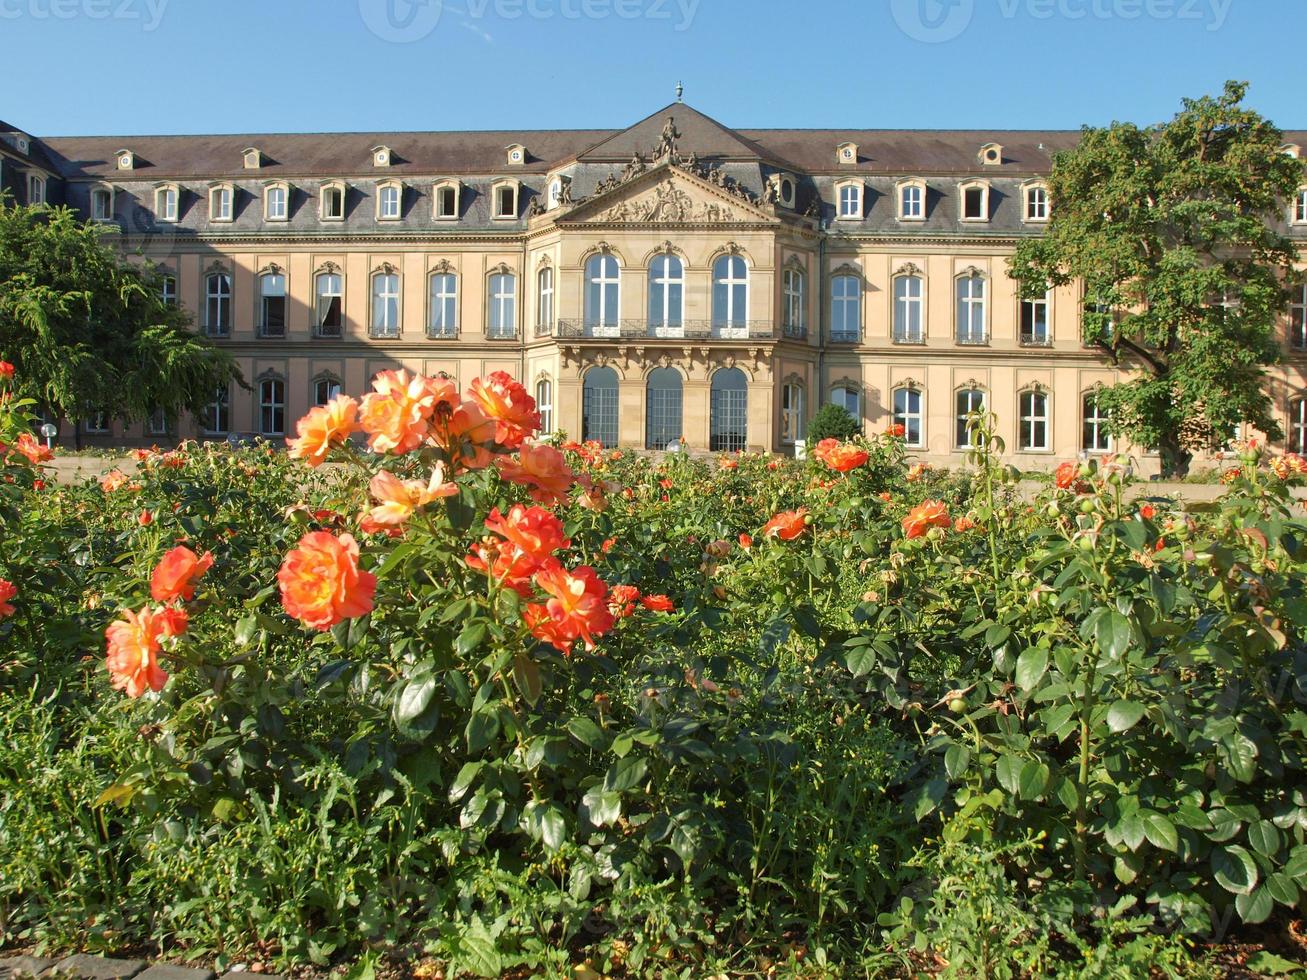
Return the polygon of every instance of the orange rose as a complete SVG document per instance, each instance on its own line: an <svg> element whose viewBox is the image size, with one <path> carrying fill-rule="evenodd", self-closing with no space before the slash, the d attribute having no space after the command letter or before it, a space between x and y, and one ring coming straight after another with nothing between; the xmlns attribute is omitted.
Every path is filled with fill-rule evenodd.
<svg viewBox="0 0 1307 980"><path fill-rule="evenodd" d="M908 539L918 538L926 534L931 527L950 528L951 522L946 505L940 500L927 500L910 511L902 520L903 531Z"/></svg>
<svg viewBox="0 0 1307 980"><path fill-rule="evenodd" d="M570 546L570 540L565 537L562 521L549 511L539 506L526 507L518 503L512 507L506 517L496 508L492 509L484 523L486 528L501 537L514 548L513 561L523 556L529 561L532 571L544 565L559 550Z"/></svg>
<svg viewBox="0 0 1307 980"><path fill-rule="evenodd" d="M469 469L480 469L490 464L496 434L496 423L485 415L478 403L465 400L447 415L441 413L431 435L432 441L446 451L452 466Z"/></svg>
<svg viewBox="0 0 1307 980"><path fill-rule="evenodd" d="M853 445L837 445L827 450L822 459L829 468L838 472L848 472L864 465L869 460L869 453Z"/></svg>
<svg viewBox="0 0 1307 980"><path fill-rule="evenodd" d="M724 470L737 470L739 464L737 459L731 458L722 458L719 463L720 468Z"/></svg>
<svg viewBox="0 0 1307 980"><path fill-rule="evenodd" d="M886 427L885 434L892 438L901 438L905 437L906 429L904 425L900 423L894 423Z"/></svg>
<svg viewBox="0 0 1307 980"><path fill-rule="evenodd" d="M753 541L752 537L746 533L741 533L738 537L739 546L746 551L752 548Z"/></svg>
<svg viewBox="0 0 1307 980"><path fill-rule="evenodd" d="M17 596L18 592L17 588L10 582L4 579L0 579L0 618L12 616L16 611L16 607L8 602Z"/></svg>
<svg viewBox="0 0 1307 980"><path fill-rule="evenodd" d="M283 608L293 618L320 631L325 631L344 619L362 616L372 609L376 583L376 575L358 568L359 549L355 539L347 533L338 537L326 531L314 531L304 535L284 560L278 573Z"/></svg>
<svg viewBox="0 0 1307 980"><path fill-rule="evenodd" d="M1054 475L1055 486L1060 489L1069 489L1075 485L1079 474L1079 464L1073 461L1065 461L1056 468Z"/></svg>
<svg viewBox="0 0 1307 980"><path fill-rule="evenodd" d="M645 608L655 612L671 612L675 610L674 604L667 595L657 594L642 596L639 601Z"/></svg>
<svg viewBox="0 0 1307 980"><path fill-rule="evenodd" d="M15 372L15 368L13 364L6 361L0 360L0 377L5 378L12 378Z"/></svg>
<svg viewBox="0 0 1307 980"><path fill-rule="evenodd" d="M151 577L151 594L156 601L165 602L180 598L186 601L193 600L197 582L213 564L214 560L210 551L199 557L187 547L179 546L168 552L155 568Z"/></svg>
<svg viewBox="0 0 1307 980"><path fill-rule="evenodd" d="M187 629L187 617L183 610L146 607L137 612L125 611L122 618L109 625L105 631L107 647L106 664L113 689L124 691L131 698L141 697L147 689L159 692L167 681L169 675L158 666L157 657L161 650L161 639L181 635Z"/></svg>
<svg viewBox="0 0 1307 980"><path fill-rule="evenodd" d="M115 469L103 475L99 481L102 490L107 493L112 492L126 485L128 480L127 476L120 471Z"/></svg>
<svg viewBox="0 0 1307 980"><path fill-rule="evenodd" d="M420 446L428 437L431 420L439 404L451 405L457 394L452 381L409 374L405 369L379 372L373 383L373 391L363 397L358 410L359 425L369 436L368 445L374 452L404 454Z"/></svg>
<svg viewBox="0 0 1307 980"><path fill-rule="evenodd" d="M380 502L378 506L371 509L370 516L374 525L389 526L399 526L406 522L418 509L435 500L456 495L459 491L458 484L444 481L444 467L442 463L437 463L428 482L419 480L403 481L388 471L382 470L375 475L368 486L374 499Z"/></svg>
<svg viewBox="0 0 1307 980"><path fill-rule="evenodd" d="M575 474L569 466L563 453L547 445L533 446L528 444L521 447L516 458L502 457L496 461L501 476L510 482L530 487L529 496L539 503L553 505L566 503L569 491L575 479Z"/></svg>
<svg viewBox="0 0 1307 980"><path fill-rule="evenodd" d="M637 587L627 584L619 584L611 588L609 595L609 608L615 617L624 618L631 616L634 612L636 602L640 600L640 593Z"/></svg>
<svg viewBox="0 0 1307 980"><path fill-rule="evenodd" d="M19 435L14 447L16 451L25 457L31 464L36 465L51 460L54 454L50 449L42 445L29 433L24 432Z"/></svg>
<svg viewBox="0 0 1307 980"><path fill-rule="evenodd" d="M343 444L357 428L358 403L351 397L341 394L333 397L326 405L312 408L295 426L299 438L287 439L290 458L304 459L309 466L316 468L326 460L332 447Z"/></svg>
<svg viewBox="0 0 1307 980"><path fill-rule="evenodd" d="M778 513L769 520L763 527L760 533L767 537L775 537L786 542L792 540L803 534L808 522L808 513L807 508L800 508L795 511Z"/></svg>
<svg viewBox="0 0 1307 980"><path fill-rule="evenodd" d="M828 437L819 441L814 447L811 453L814 459L824 462L828 453L836 448L839 444L838 440L832 437Z"/></svg>
<svg viewBox="0 0 1307 980"><path fill-rule="evenodd" d="M970 518L966 516L959 516L953 523L953 530L958 533L962 533L974 529L976 526L974 521Z"/></svg>
<svg viewBox="0 0 1307 980"><path fill-rule="evenodd" d="M532 629L533 634L566 652L577 639L583 640L587 649L594 649L596 637L614 626L614 618L608 608L608 589L592 567L582 566L570 572L555 563L539 570L535 576L536 585L551 596L543 608L552 622L552 627L540 630Z"/></svg>
<svg viewBox="0 0 1307 980"><path fill-rule="evenodd" d="M478 404L485 415L496 422L496 442L508 449L515 449L539 430L541 424L535 401L522 385L504 371L494 371L485 380L475 379L469 387L469 396Z"/></svg>
<svg viewBox="0 0 1307 980"><path fill-rule="evenodd" d="M931 467L926 463L917 463L910 466L906 474L906 481L911 483L920 481Z"/></svg>

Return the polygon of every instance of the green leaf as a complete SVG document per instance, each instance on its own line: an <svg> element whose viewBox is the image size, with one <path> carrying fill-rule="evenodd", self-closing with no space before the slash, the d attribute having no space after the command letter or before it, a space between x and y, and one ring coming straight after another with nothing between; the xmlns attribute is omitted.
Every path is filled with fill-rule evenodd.
<svg viewBox="0 0 1307 980"><path fill-rule="evenodd" d="M1238 845L1230 845L1225 847L1214 849L1211 856L1211 864L1216 882L1227 891L1237 895L1247 895L1251 894L1259 879L1258 869L1253 858L1246 849Z"/></svg>
<svg viewBox="0 0 1307 980"><path fill-rule="evenodd" d="M604 790L608 792L623 792L637 786L643 779L647 770L647 762L638 756L629 756L619 760L611 766L605 776L604 783Z"/></svg>
<svg viewBox="0 0 1307 980"><path fill-rule="evenodd" d="M582 798L582 808L587 819L596 826L602 826L614 823L621 817L621 794L617 792L608 792L603 790L601 786L595 786L586 792Z"/></svg>
<svg viewBox="0 0 1307 980"><path fill-rule="evenodd" d="M561 847L566 833L566 822L563 814L556 805L550 802L532 801L526 806L523 818L528 832L534 839L542 841L548 850L555 851Z"/></svg>
<svg viewBox="0 0 1307 980"><path fill-rule="evenodd" d="M851 648L847 651L845 659L846 665L855 678L864 676L875 668L878 658L878 653L871 644Z"/></svg>
<svg viewBox="0 0 1307 980"><path fill-rule="evenodd" d="M424 668L408 680L395 706L394 718L397 723L403 725L413 721L429 706L437 686L436 676Z"/></svg>
<svg viewBox="0 0 1307 980"><path fill-rule="evenodd" d="M515 684L530 706L534 708L542 695L542 683L540 670L536 662L524 653L518 653L515 658L512 672Z"/></svg>
<svg viewBox="0 0 1307 980"><path fill-rule="evenodd" d="M484 761L475 761L464 764L461 768L454 781L448 789L448 798L451 803L456 802L465 795L484 765Z"/></svg>
<svg viewBox="0 0 1307 980"><path fill-rule="evenodd" d="M945 755L945 770L950 780L956 780L965 773L970 763L971 753L968 748L960 744L954 743L947 748Z"/></svg>
<svg viewBox="0 0 1307 980"><path fill-rule="evenodd" d="M473 712L469 719L465 731L469 751L476 753L484 749L493 741L499 730L499 722L497 713L486 708L482 708Z"/></svg>
<svg viewBox="0 0 1307 980"><path fill-rule="evenodd" d="M456 639L454 645L455 651L460 658L466 659L482 645L487 635L487 627L483 621L477 620L466 624Z"/></svg>
<svg viewBox="0 0 1307 980"><path fill-rule="evenodd" d="M1049 655L1047 648L1037 647L1032 647L1023 651L1018 658L1015 675L1017 684L1026 692L1032 691L1044 677L1047 671Z"/></svg>
<svg viewBox="0 0 1307 980"><path fill-rule="evenodd" d="M1034 800L1042 795L1047 785L1051 772L1046 764L1033 760L1023 765L1018 776L1018 794L1022 800Z"/></svg>
<svg viewBox="0 0 1307 980"><path fill-rule="evenodd" d="M917 796L914 806L914 817L919 822L936 809L947 793L947 783L942 779L936 778L930 780L922 786L916 795Z"/></svg>
<svg viewBox="0 0 1307 980"><path fill-rule="evenodd" d="M1113 703L1109 709L1107 717L1109 728L1116 733L1122 733L1127 731L1139 722L1145 713L1144 706L1140 703L1122 699Z"/></svg>
<svg viewBox="0 0 1307 980"><path fill-rule="evenodd" d="M1100 616L1095 626L1095 638L1100 649L1109 659L1118 660L1128 648L1131 638L1131 628L1130 621L1116 609L1109 609Z"/></svg>
<svg viewBox="0 0 1307 980"><path fill-rule="evenodd" d="M1266 886L1275 900L1279 903L1291 908L1297 905L1299 898L1299 888L1290 876L1280 872L1268 876Z"/></svg>
<svg viewBox="0 0 1307 980"><path fill-rule="evenodd" d="M1236 896L1235 902L1236 910L1245 924L1257 924L1267 921L1274 909L1274 900L1266 887L1261 887L1248 894L1240 894Z"/></svg>
<svg viewBox="0 0 1307 980"><path fill-rule="evenodd" d="M1177 853L1179 841L1177 832L1174 825L1169 818L1162 814L1154 811L1146 811L1143 817L1143 828L1145 835L1150 843L1159 849Z"/></svg>
<svg viewBox="0 0 1307 980"><path fill-rule="evenodd" d="M1253 973L1259 976L1285 976L1305 971L1304 967L1268 950L1261 950L1249 957L1246 964L1247 968Z"/></svg>
<svg viewBox="0 0 1307 980"><path fill-rule="evenodd" d="M569 732L580 742L587 747L600 752L607 746L607 737L597 723L588 717L577 716L570 719L566 726Z"/></svg>
<svg viewBox="0 0 1307 980"><path fill-rule="evenodd" d="M999 782L1010 795L1018 795L1020 788L1020 775L1023 764L1021 758L1010 755L1004 755L999 758L996 767L996 774Z"/></svg>
<svg viewBox="0 0 1307 980"><path fill-rule="evenodd" d="M1280 832L1270 821L1262 820L1249 826L1247 832L1248 840L1255 852L1267 857L1274 857L1280 849L1282 840Z"/></svg>

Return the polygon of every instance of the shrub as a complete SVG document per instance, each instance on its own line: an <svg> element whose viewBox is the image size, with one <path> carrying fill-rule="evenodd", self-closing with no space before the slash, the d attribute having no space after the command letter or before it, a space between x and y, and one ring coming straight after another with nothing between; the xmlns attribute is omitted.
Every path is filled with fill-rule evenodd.
<svg viewBox="0 0 1307 980"><path fill-rule="evenodd" d="M823 439L832 438L841 441L850 440L862 433L862 424L843 407L829 402L820 408L808 423L806 441L810 449Z"/></svg>

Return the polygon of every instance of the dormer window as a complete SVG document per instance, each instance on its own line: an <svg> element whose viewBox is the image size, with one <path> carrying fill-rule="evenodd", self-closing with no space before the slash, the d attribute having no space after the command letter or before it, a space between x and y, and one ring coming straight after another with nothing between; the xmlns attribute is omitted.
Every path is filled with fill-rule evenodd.
<svg viewBox="0 0 1307 980"><path fill-rule="evenodd" d="M234 189L228 184L219 184L210 188L209 195L209 222L229 222L233 220Z"/></svg>
<svg viewBox="0 0 1307 980"><path fill-rule="evenodd" d="M1047 222L1050 212L1050 201L1047 188L1043 183L1028 184L1024 189L1024 219L1028 222Z"/></svg>
<svg viewBox="0 0 1307 980"><path fill-rule="evenodd" d="M456 181L445 181L434 185L433 214L436 219L455 220L459 217L460 209L460 196L461 184Z"/></svg>
<svg viewBox="0 0 1307 980"><path fill-rule="evenodd" d="M378 220L399 220L402 215L402 204L403 190L402 185L397 181L388 181L378 184L376 216Z"/></svg>
<svg viewBox="0 0 1307 980"><path fill-rule="evenodd" d="M320 188L320 219L326 221L340 221L344 219L345 213L345 201L346 187L341 181L325 182Z"/></svg>
<svg viewBox="0 0 1307 980"><path fill-rule="evenodd" d="M842 166L856 165L858 158L858 153L859 149L857 143L847 142L840 144L837 148L837 163Z"/></svg>
<svg viewBox="0 0 1307 980"><path fill-rule="evenodd" d="M926 185L924 181L915 178L899 182L897 186L898 216L899 220L914 221L925 220Z"/></svg>
<svg viewBox="0 0 1307 980"><path fill-rule="evenodd" d="M259 169L262 164L262 153L256 148L251 147L244 150L242 156L244 169Z"/></svg>
<svg viewBox="0 0 1307 980"><path fill-rule="evenodd" d="M134 152L124 149L116 152L116 167L120 170L134 170L135 162Z"/></svg>
<svg viewBox="0 0 1307 980"><path fill-rule="evenodd" d="M177 222L179 214L179 190L176 185L167 184L156 187L155 198L155 219L161 222Z"/></svg>
<svg viewBox="0 0 1307 980"><path fill-rule="evenodd" d="M771 178L775 192L776 203L787 208L794 208L796 200L797 189L795 180L791 175L783 173L775 175Z"/></svg>
<svg viewBox="0 0 1307 980"><path fill-rule="evenodd" d="M515 181L503 181L496 184L493 189L493 215L495 219L515 219L518 215L518 192L519 184Z"/></svg>
<svg viewBox="0 0 1307 980"><path fill-rule="evenodd" d="M516 166L522 165L526 162L527 154L527 150L525 146L521 144L512 144L506 148L506 160L509 165Z"/></svg>
<svg viewBox="0 0 1307 980"><path fill-rule="evenodd" d="M989 143L982 146L979 155L980 162L986 166L996 166L1002 164L1004 148L1000 144L994 143Z"/></svg>
<svg viewBox="0 0 1307 980"><path fill-rule="evenodd" d="M109 186L93 188L90 196L91 214L92 220L102 222L112 221L114 217L114 190Z"/></svg>
<svg viewBox="0 0 1307 980"><path fill-rule="evenodd" d="M46 181L44 177L38 174L29 174L27 184L28 193L27 198L27 204L34 206L46 204Z"/></svg>
<svg viewBox="0 0 1307 980"><path fill-rule="evenodd" d="M549 182L547 190L547 196L546 203L548 209L553 209L559 206L561 202L563 185L563 179L560 177L554 177Z"/></svg>
<svg viewBox="0 0 1307 980"><path fill-rule="evenodd" d="M287 184L279 182L266 185L264 195L264 216L266 221L284 222L288 220L289 212L289 188Z"/></svg>
<svg viewBox="0 0 1307 980"><path fill-rule="evenodd" d="M372 148L372 163L376 167L387 167L391 166L392 158L392 152L390 148L383 145Z"/></svg>
<svg viewBox="0 0 1307 980"><path fill-rule="evenodd" d="M842 220L860 220L863 216L862 194L863 188L861 183L855 182L847 182L837 186L837 198L838 218Z"/></svg>
<svg viewBox="0 0 1307 980"><path fill-rule="evenodd" d="M1297 144L1287 143L1281 146L1280 151L1286 155L1296 159L1301 157L1301 147Z"/></svg>
<svg viewBox="0 0 1307 980"><path fill-rule="evenodd" d="M989 205L989 185L982 182L972 182L959 186L961 209L960 219L964 221L988 221L990 216Z"/></svg>

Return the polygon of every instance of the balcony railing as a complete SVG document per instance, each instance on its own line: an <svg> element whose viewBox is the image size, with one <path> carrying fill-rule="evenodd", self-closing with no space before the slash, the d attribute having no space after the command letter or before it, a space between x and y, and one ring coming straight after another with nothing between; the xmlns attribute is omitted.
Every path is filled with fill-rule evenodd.
<svg viewBox="0 0 1307 980"><path fill-rule="evenodd" d="M1051 337L1046 333L1030 333L1022 332L1019 337L1019 344L1023 347L1052 347L1052 342Z"/></svg>
<svg viewBox="0 0 1307 980"><path fill-rule="evenodd" d="M960 345L971 346L986 346L988 343L988 337L982 334L959 334L956 338L956 343Z"/></svg>
<svg viewBox="0 0 1307 980"><path fill-rule="evenodd" d="M733 324L716 324L708 320L684 320L678 325L652 324L644 320L623 320L618 323L603 325L572 319L560 319L555 323L551 332L547 325L537 326L537 336L551 336L561 339L657 339L678 340L771 340L776 338L776 327L771 321L755 320Z"/></svg>
<svg viewBox="0 0 1307 980"><path fill-rule="evenodd" d="M807 327L803 324L786 323L782 325L782 335L787 338L794 339L806 339L808 335Z"/></svg>
<svg viewBox="0 0 1307 980"><path fill-rule="evenodd" d="M919 345L924 343L924 336L921 330L895 330L892 337L892 341L896 344Z"/></svg>
<svg viewBox="0 0 1307 980"><path fill-rule="evenodd" d="M856 332L839 331L839 332L832 331L830 338L830 343L845 344L856 344L860 343L861 339L860 333Z"/></svg>

